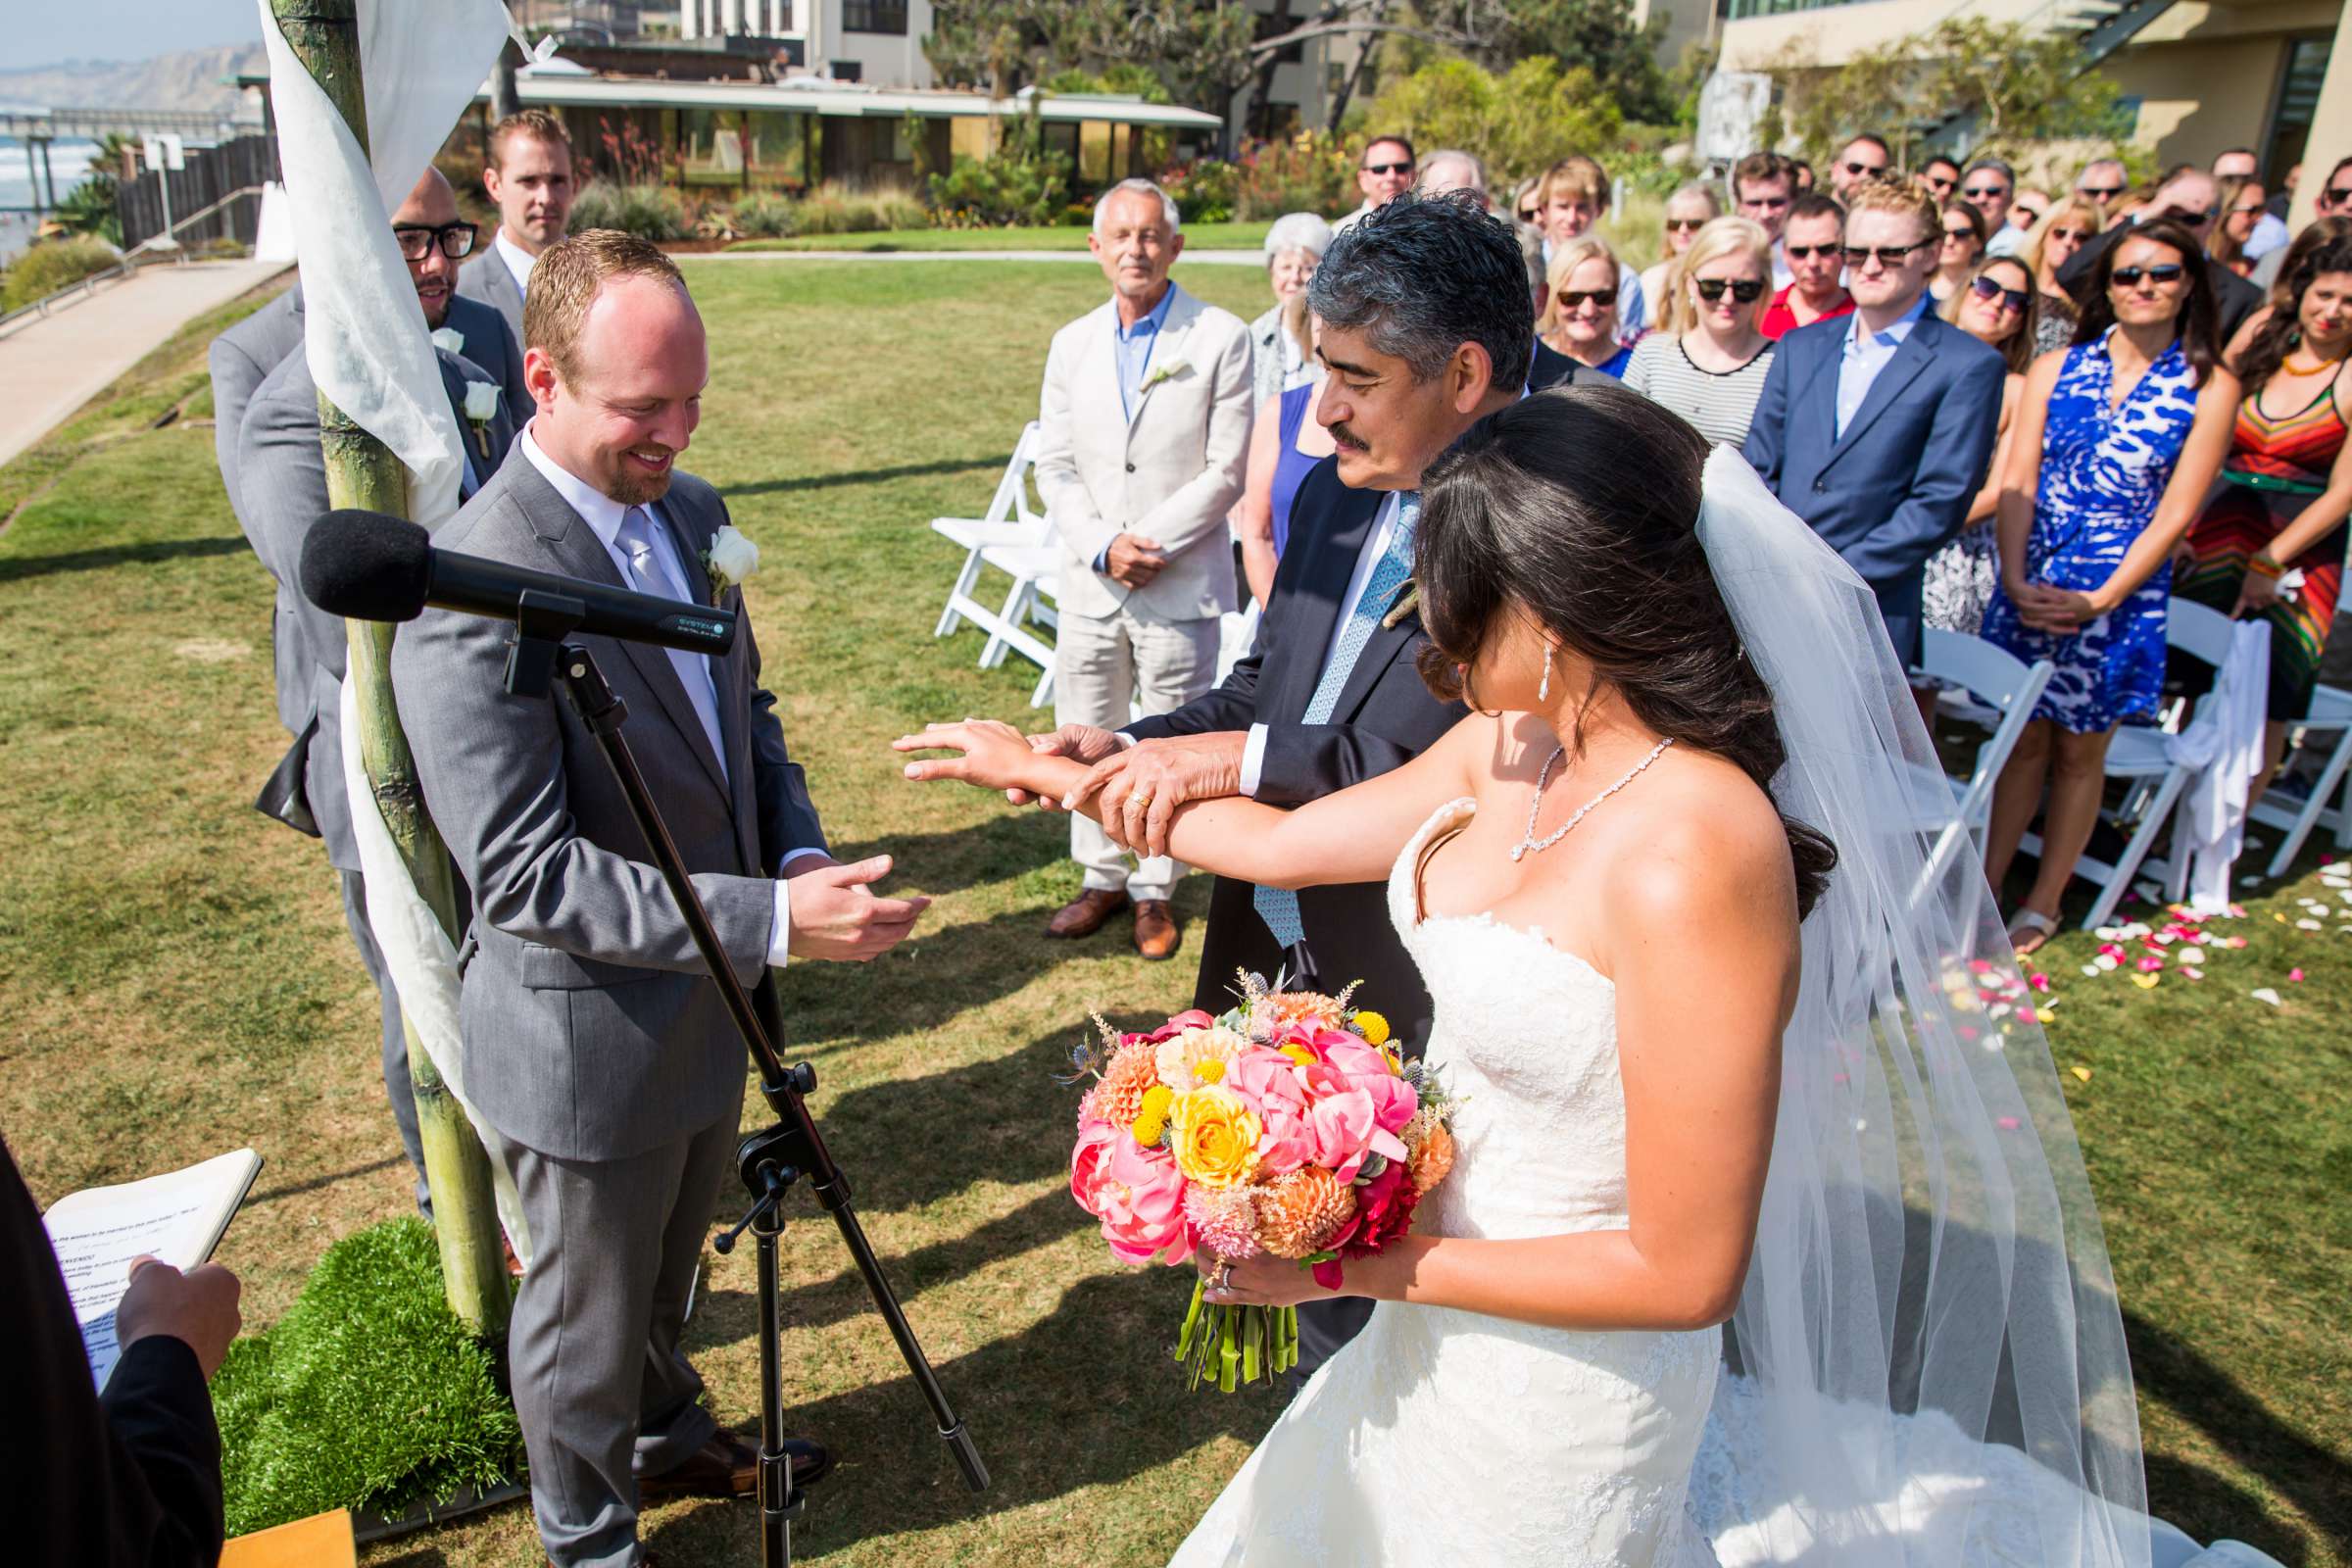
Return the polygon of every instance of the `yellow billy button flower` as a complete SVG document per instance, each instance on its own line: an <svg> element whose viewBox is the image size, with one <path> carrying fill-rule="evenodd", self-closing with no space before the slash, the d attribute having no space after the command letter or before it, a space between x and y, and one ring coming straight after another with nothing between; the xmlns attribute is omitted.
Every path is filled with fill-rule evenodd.
<svg viewBox="0 0 2352 1568"><path fill-rule="evenodd" d="M1149 1149L1158 1145L1164 1133L1169 1105L1174 1097L1173 1092L1163 1085L1155 1085L1144 1093L1139 1112L1130 1127L1131 1135L1140 1146Z"/></svg>
<svg viewBox="0 0 2352 1568"><path fill-rule="evenodd" d="M1261 1119L1234 1093L1215 1087L1205 1087L1175 1095L1169 1106L1168 1121L1174 1135L1170 1143L1181 1174L1203 1187L1222 1189L1245 1184L1255 1172Z"/></svg>
<svg viewBox="0 0 2352 1568"><path fill-rule="evenodd" d="M1382 1013L1368 1009L1358 1009L1351 1019L1353 1029L1369 1044L1377 1048L1385 1045L1392 1035L1392 1026Z"/></svg>

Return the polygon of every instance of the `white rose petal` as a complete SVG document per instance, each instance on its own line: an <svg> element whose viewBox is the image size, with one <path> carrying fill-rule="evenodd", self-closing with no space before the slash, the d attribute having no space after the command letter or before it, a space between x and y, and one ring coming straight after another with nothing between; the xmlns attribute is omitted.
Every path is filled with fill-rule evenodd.
<svg viewBox="0 0 2352 1568"><path fill-rule="evenodd" d="M759 568L760 553L758 546L729 523L722 526L714 535L707 557L710 569L713 575L730 583L742 583Z"/></svg>
<svg viewBox="0 0 2352 1568"><path fill-rule="evenodd" d="M502 397L501 389L493 383L481 381L470 381L466 384L464 407L465 416L469 421L486 422L494 418L500 408Z"/></svg>
<svg viewBox="0 0 2352 1568"><path fill-rule="evenodd" d="M461 331L447 326L433 330L430 334L430 339L436 348L444 350L454 354L463 352L465 337Z"/></svg>

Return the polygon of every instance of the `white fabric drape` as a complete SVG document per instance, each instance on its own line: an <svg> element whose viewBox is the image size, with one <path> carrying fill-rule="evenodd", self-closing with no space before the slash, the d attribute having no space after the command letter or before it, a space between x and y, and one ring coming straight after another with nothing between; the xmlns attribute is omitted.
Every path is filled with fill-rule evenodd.
<svg viewBox="0 0 2352 1568"><path fill-rule="evenodd" d="M2167 756L2174 763L2197 770L2181 808L2173 854L2191 856L2190 902L2193 908L2208 915L2227 912L2230 902L2230 874L2243 844L2251 784L2265 762L2271 635L2268 622L2260 618L2237 621L2213 690L2200 702L2191 724L2167 742Z"/></svg>

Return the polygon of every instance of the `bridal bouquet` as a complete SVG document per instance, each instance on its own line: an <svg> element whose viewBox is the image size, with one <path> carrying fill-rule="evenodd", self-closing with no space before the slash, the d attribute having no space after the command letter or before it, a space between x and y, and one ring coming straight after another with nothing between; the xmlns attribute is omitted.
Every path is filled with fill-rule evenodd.
<svg viewBox="0 0 2352 1568"><path fill-rule="evenodd" d="M1099 1039L1075 1051L1076 1081L1096 1079L1081 1102L1070 1182L1078 1203L1098 1219L1113 1255L1126 1262L1183 1264L1200 1251L1237 1262L1262 1253L1297 1260L1329 1289L1340 1286L1342 1262L1377 1252L1408 1230L1416 1203L1449 1172L1454 1155L1445 1098L1434 1074L1387 1051L1391 1029L1381 1014L1349 1005L1351 990L1337 997L1273 989L1247 975L1240 1004L1218 1017L1198 1009L1178 1014L1149 1033L1121 1034L1096 1017ZM1198 1280L1174 1353L1190 1367L1192 1387L1206 1377L1227 1393L1243 1382L1268 1381L1297 1363L1296 1309L1208 1304Z"/></svg>

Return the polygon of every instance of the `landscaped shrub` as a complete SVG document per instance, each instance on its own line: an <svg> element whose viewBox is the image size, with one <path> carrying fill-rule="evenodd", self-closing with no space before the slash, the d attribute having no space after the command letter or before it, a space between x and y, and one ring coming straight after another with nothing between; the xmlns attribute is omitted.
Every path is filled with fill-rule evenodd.
<svg viewBox="0 0 2352 1568"><path fill-rule="evenodd" d="M730 209L728 226L736 236L756 238L789 237L799 232L800 203L787 196L773 191L753 191L738 199Z"/></svg>
<svg viewBox="0 0 2352 1568"><path fill-rule="evenodd" d="M618 229L654 241L679 240L692 234L694 218L683 195L670 187L650 183L620 184L594 179L580 189L570 214L568 228L575 232L596 228Z"/></svg>
<svg viewBox="0 0 2352 1568"><path fill-rule="evenodd" d="M1243 174L1239 166L1217 159L1203 159L1163 172L1159 182L1177 202L1181 219L1187 224L1228 221L1234 218Z"/></svg>
<svg viewBox="0 0 2352 1568"><path fill-rule="evenodd" d="M931 217L929 208L915 196L906 192L894 190L879 194L875 199L883 230L919 229L930 226Z"/></svg>
<svg viewBox="0 0 2352 1568"><path fill-rule="evenodd" d="M1244 220L1273 219L1298 210L1333 217L1353 208L1359 199L1355 178L1356 148L1345 138L1309 130L1289 138L1252 144L1241 159L1233 216Z"/></svg>
<svg viewBox="0 0 2352 1568"><path fill-rule="evenodd" d="M1039 105L1033 102L1031 113L1006 120L998 148L984 159L957 158L949 173L929 176L928 195L936 225L943 227L968 227L1053 224L1071 196L1071 159L1045 146Z"/></svg>
<svg viewBox="0 0 2352 1568"><path fill-rule="evenodd" d="M16 310L114 265L120 259L113 247L94 237L77 236L37 243L26 250L0 274L0 312Z"/></svg>

